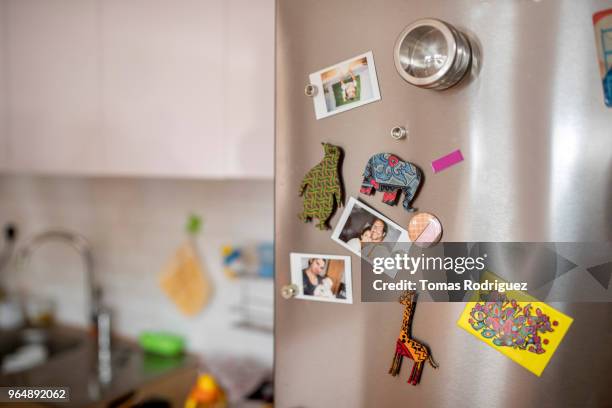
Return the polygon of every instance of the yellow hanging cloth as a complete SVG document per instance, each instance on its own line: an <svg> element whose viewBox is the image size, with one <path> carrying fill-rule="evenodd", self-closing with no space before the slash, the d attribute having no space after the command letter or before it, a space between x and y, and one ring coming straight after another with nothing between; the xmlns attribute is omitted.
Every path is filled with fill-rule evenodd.
<svg viewBox="0 0 612 408"><path fill-rule="evenodd" d="M166 294L176 305L183 314L187 316L192 316L200 312L209 301L212 291L212 285L206 274L191 242L185 242L177 251L163 272L159 283Z"/></svg>
<svg viewBox="0 0 612 408"><path fill-rule="evenodd" d="M193 316L202 310L205 305L209 302L213 290L212 283L205 268L198 256L196 249L192 240L188 240L180 246L168 264L162 272L160 279L160 285L162 289L184 315L189 316ZM199 230L199 225L200 221L194 221L191 219L188 229L192 234ZM193 227L194 222L198 225Z"/></svg>

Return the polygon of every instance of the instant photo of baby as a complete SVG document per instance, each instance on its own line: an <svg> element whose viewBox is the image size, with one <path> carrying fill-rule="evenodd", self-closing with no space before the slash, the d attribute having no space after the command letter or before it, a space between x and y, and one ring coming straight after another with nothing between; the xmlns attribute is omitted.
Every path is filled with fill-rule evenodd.
<svg viewBox="0 0 612 408"><path fill-rule="evenodd" d="M334 111L337 107L360 101L362 96L365 98L371 97L372 92L368 72L367 59L364 57L359 59L332 69L323 73L322 76L326 105L328 112Z"/></svg>
<svg viewBox="0 0 612 408"><path fill-rule="evenodd" d="M354 108L380 99L380 93L372 53L368 52L317 72L310 75L310 83L323 91L314 96L315 112L318 119Z"/></svg>
<svg viewBox="0 0 612 408"><path fill-rule="evenodd" d="M352 303L350 257L328 255L291 253L291 279L293 284L297 285L300 289L296 298L346 303Z"/></svg>

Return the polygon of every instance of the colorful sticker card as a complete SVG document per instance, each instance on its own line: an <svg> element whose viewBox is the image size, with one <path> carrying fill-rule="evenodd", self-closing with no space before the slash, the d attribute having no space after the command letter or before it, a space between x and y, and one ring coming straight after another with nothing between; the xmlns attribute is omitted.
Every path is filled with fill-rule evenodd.
<svg viewBox="0 0 612 408"><path fill-rule="evenodd" d="M572 323L573 319L543 302L539 301L526 293L518 291L509 291L504 293L480 291L475 292L471 302L468 302L457 323L462 328L480 340L502 353L534 374L540 376L552 357ZM491 281L505 282L491 272L486 272L480 282Z"/></svg>
<svg viewBox="0 0 612 408"><path fill-rule="evenodd" d="M605 102L608 107L612 107L612 8L595 13L593 16L593 20L598 58L599 65L604 93Z"/></svg>

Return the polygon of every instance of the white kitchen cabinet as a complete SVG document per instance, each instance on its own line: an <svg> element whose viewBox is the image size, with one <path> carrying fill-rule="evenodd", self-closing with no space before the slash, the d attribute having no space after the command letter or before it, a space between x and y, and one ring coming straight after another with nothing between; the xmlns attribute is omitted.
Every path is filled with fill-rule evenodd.
<svg viewBox="0 0 612 408"><path fill-rule="evenodd" d="M274 85L275 77L274 38L275 2L271 0L230 0L228 13L229 19L227 45L228 60L226 109L227 115L227 136L237 148L232 151L232 161L237 164L235 170L238 174L247 172L260 178L273 173L274 151L270 146L274 146Z"/></svg>
<svg viewBox="0 0 612 408"><path fill-rule="evenodd" d="M8 171L50 174L76 174L214 178L239 177L271 178L273 165L274 89L274 0L216 0L57 0L46 2L31 0L6 1L8 75Z"/></svg>
<svg viewBox="0 0 612 408"><path fill-rule="evenodd" d="M103 151L101 125L99 114L99 55L96 50L97 38L96 0L60 0L48 1L26 0L5 1L5 64L7 83L7 108L8 168L12 171L52 172L65 173L79 172L86 173L99 170L100 155Z"/></svg>
<svg viewBox="0 0 612 408"><path fill-rule="evenodd" d="M8 142L7 136L6 107L6 70L5 66L6 60L6 56L4 51L4 47L6 43L4 40L4 30L0 29L0 171L5 170L6 166ZM0 27L5 27L5 3L0 1Z"/></svg>
<svg viewBox="0 0 612 408"><path fill-rule="evenodd" d="M183 0L178 2L170 0L108 0L103 2L102 50L104 63L102 100L109 151L113 153L113 165L129 173L223 176L227 174L226 157L231 146L225 143L224 114L224 37L225 9L224 0Z"/></svg>

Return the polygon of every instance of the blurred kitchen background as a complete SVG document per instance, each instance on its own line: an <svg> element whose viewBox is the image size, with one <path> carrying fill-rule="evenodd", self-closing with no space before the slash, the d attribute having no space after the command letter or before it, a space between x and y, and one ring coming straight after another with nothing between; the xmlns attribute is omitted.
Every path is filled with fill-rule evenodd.
<svg viewBox="0 0 612 408"><path fill-rule="evenodd" d="M0 0L0 226L3 230L0 265L0 385L63 385L71 387L72 406L182 406L188 397L195 406L256 405L272 400L270 378L273 366L272 291L274 92L274 0ZM84 248L79 237L85 237L91 249L94 282L89 282L83 259ZM195 263L175 262L185 247L194 249ZM62 231L38 246L27 244L48 231ZM112 336L109 358L105 336L109 319ZM192 300L197 311L191 315L180 308ZM200 294L202 287L209 301L198 304Z"/></svg>

